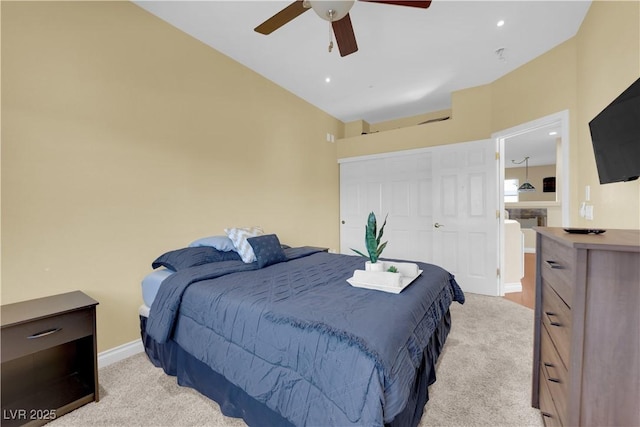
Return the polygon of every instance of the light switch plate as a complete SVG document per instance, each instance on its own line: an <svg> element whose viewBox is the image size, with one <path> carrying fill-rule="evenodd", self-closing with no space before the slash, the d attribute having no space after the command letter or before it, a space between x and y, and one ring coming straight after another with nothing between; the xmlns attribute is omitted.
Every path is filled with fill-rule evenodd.
<svg viewBox="0 0 640 427"><path fill-rule="evenodd" d="M593 205L587 205L585 211L585 218L588 220L593 220Z"/></svg>

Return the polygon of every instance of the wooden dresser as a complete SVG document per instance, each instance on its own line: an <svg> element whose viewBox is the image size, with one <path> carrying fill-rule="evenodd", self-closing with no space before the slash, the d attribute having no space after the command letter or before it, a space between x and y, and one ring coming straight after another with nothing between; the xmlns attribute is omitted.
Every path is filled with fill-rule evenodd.
<svg viewBox="0 0 640 427"><path fill-rule="evenodd" d="M609 230L602 234L569 234L561 228L537 228L537 261L532 406L540 409L546 426L640 426L640 230Z"/></svg>

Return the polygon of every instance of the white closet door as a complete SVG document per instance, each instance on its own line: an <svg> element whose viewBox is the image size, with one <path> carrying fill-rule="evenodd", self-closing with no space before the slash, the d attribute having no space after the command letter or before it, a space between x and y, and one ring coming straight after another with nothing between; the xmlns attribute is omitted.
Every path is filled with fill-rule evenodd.
<svg viewBox="0 0 640 427"><path fill-rule="evenodd" d="M431 258L430 236L433 232L431 217L431 153L420 153L411 155L398 155L340 163L341 231L341 253L354 254L351 247L366 253L364 234L367 217L371 211L375 212L380 228L387 213L390 217L384 231L383 241L389 242L383 254L384 258L395 258L428 262Z"/></svg>
<svg viewBox="0 0 640 427"><path fill-rule="evenodd" d="M364 232L368 213L374 211L378 216L381 206L382 182L382 171L384 167L384 159L373 159L354 162L342 163L340 167L340 211L341 217L340 238L341 242L340 253L354 255L352 247L365 253L364 246Z"/></svg>
<svg viewBox="0 0 640 427"><path fill-rule="evenodd" d="M386 159L385 175L386 179L382 187L382 201L379 221L383 220L382 215L389 214L389 219L385 229L385 235L383 239L389 242L382 257L429 262L432 258L431 236L433 232L432 223L432 176L431 153L425 152L408 155L390 157Z"/></svg>
<svg viewBox="0 0 640 427"><path fill-rule="evenodd" d="M434 206L433 263L441 266L456 276L456 280L465 291L488 295L499 295L498 254L499 219L497 215L498 198L496 155L495 141L487 140L441 147L434 151Z"/></svg>
<svg viewBox="0 0 640 427"><path fill-rule="evenodd" d="M383 239L389 241L382 258L396 258L433 263L442 266L454 274L464 291L498 296L497 262L498 258L498 220L495 216L497 205L497 171L494 142L486 140L476 142L448 145L402 153L396 153L344 161L340 163L341 237L341 253L352 254L351 247L365 252L364 229L369 212L376 212L379 228L387 212L389 216Z"/></svg>

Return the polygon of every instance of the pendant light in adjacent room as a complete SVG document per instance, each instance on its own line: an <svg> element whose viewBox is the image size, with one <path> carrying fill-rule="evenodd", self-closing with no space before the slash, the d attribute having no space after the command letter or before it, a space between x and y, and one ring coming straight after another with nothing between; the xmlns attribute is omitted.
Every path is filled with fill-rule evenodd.
<svg viewBox="0 0 640 427"><path fill-rule="evenodd" d="M528 161L529 157L527 155L522 161L518 162L514 160L512 160L513 165L514 164L520 164L525 163L525 182L518 188L518 192L535 192L536 190L534 186L529 182L528 177Z"/></svg>

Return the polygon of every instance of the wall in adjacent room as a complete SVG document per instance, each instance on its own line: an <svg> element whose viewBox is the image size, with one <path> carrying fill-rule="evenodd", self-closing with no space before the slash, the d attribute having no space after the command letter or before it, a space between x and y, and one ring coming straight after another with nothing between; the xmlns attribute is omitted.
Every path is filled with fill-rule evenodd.
<svg viewBox="0 0 640 427"><path fill-rule="evenodd" d="M99 351L105 350L139 338L138 307L142 302L139 282L150 270L151 261L163 252L184 246L198 237L222 234L225 227L259 225L290 245L312 245L337 248L339 240L338 218L339 188L335 144L326 142L326 133L340 135L344 124L238 63L185 34L129 2L2 2L2 304L80 289L98 301L98 327Z"/></svg>
<svg viewBox="0 0 640 427"><path fill-rule="evenodd" d="M544 166L534 166L528 168L528 174L529 182L536 188L535 192L528 193L524 192L519 194L519 199L521 202L540 201L556 201L556 192L543 192L543 182L544 178L556 176L556 165L546 165ZM520 185L525 182L527 171L523 168L517 167L519 168L509 168L505 169L505 179L518 179Z"/></svg>

